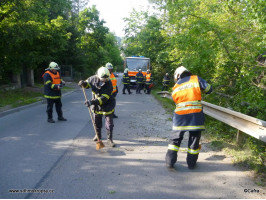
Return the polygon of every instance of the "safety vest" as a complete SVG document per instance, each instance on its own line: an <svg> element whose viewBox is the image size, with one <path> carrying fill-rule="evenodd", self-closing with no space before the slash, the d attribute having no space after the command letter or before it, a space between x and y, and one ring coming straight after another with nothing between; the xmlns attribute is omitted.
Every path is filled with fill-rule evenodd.
<svg viewBox="0 0 266 200"><path fill-rule="evenodd" d="M190 80L186 82L179 84L176 83L174 87L173 86L172 98L176 105L175 113L180 115L193 113L197 113L202 111L201 98L201 91L198 79L198 77L194 75L190 76Z"/></svg>
<svg viewBox="0 0 266 200"><path fill-rule="evenodd" d="M151 73L147 74L146 75L146 82L150 82L151 80Z"/></svg>
<svg viewBox="0 0 266 200"><path fill-rule="evenodd" d="M51 76L52 80L52 84L60 84L61 82L61 78L59 72L58 72L55 74L49 71L47 71L43 74L47 73Z"/></svg>
<svg viewBox="0 0 266 200"><path fill-rule="evenodd" d="M114 93L118 90L116 89L117 87L117 81L114 74L112 73L111 72L110 79L112 83L113 89L112 93Z"/></svg>

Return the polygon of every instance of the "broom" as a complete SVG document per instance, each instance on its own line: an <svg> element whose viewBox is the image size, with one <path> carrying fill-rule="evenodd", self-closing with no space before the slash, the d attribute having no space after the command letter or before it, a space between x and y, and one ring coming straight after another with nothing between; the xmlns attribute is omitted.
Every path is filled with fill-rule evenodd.
<svg viewBox="0 0 266 200"><path fill-rule="evenodd" d="M99 136L96 130L95 123L94 124L94 119L93 119L90 107L88 107L88 108L92 122L94 129L97 139L96 146L96 150L98 150L102 148L104 148L104 144L103 143L99 138ZM82 87L83 93L86 101L88 101L85 91L83 85Z"/></svg>

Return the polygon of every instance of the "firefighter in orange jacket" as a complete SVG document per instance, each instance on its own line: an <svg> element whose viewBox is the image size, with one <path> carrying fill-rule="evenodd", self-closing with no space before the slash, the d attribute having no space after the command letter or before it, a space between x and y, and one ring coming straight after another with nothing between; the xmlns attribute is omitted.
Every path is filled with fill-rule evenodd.
<svg viewBox="0 0 266 200"><path fill-rule="evenodd" d="M113 71L113 65L110 63L108 63L104 66L109 70L110 74L110 79L112 83L113 88L112 95L115 100L116 95L117 97L118 89L117 84L117 80L115 76L112 71ZM113 113L113 118L118 118L118 116Z"/></svg>
<svg viewBox="0 0 266 200"><path fill-rule="evenodd" d="M58 71L60 70L60 69L57 63L53 62L51 62L43 75L44 83L44 96L47 100L47 109L46 111L48 116L48 120L46 120L50 123L55 123L55 122L52 115L53 111L53 106L55 103L56 111L58 116L58 120L61 121L67 121L63 116L62 108L61 95L61 89L65 84L66 83L62 80L60 75Z"/></svg>
<svg viewBox="0 0 266 200"><path fill-rule="evenodd" d="M151 73L149 69L148 68L147 73L145 79L146 79L145 84L146 90L146 94L150 94L151 90L151 86L153 83L153 78Z"/></svg>
<svg viewBox="0 0 266 200"><path fill-rule="evenodd" d="M208 94L212 92L212 87L203 79L196 75L192 75L185 67L181 66L176 69L174 76L176 83L173 88L172 97L176 105L176 108L173 114L173 127L172 127L174 135L170 138L168 148L166 155L166 166L172 169L177 160L177 154L184 136L185 132L189 132L189 137L187 155L187 163L189 169L194 169L197 161L200 149L199 144L201 133L204 129L204 120L205 120L201 102L201 90Z"/></svg>

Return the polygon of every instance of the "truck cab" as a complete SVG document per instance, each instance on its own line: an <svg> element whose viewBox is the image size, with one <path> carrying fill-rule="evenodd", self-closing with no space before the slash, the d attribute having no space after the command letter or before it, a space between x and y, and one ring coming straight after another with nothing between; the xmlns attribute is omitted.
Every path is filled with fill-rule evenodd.
<svg viewBox="0 0 266 200"><path fill-rule="evenodd" d="M150 58L147 58L142 56L138 57L133 56L131 57L126 57L124 61L124 69L127 68L128 68L128 74L130 78L130 85L133 87L135 87L136 83L136 74L138 73L139 69L141 69L144 76L146 76L147 69L149 69L151 70L150 62Z"/></svg>

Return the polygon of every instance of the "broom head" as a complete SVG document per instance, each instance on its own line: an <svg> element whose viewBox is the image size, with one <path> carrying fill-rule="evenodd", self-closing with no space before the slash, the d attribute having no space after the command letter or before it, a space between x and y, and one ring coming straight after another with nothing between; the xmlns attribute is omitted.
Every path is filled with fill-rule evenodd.
<svg viewBox="0 0 266 200"><path fill-rule="evenodd" d="M98 150L105 147L102 141L98 140L96 143L96 150Z"/></svg>

